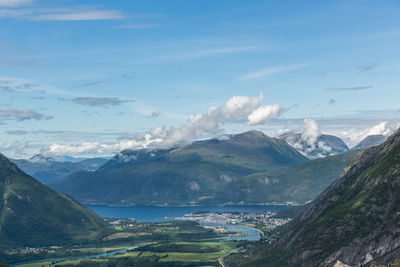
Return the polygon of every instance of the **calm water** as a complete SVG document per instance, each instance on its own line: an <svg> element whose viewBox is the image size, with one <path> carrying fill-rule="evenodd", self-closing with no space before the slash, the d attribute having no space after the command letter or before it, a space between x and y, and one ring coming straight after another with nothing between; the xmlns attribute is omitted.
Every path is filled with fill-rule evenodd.
<svg viewBox="0 0 400 267"><path fill-rule="evenodd" d="M200 206L178 207L167 207L145 206L111 206L89 205L87 207L91 209L101 216L103 217L116 218L133 218L141 222L160 222L167 221L166 217L179 217L186 214L205 211L203 212L264 212L268 211L275 212L286 209L290 206L278 205L247 205L217 206Z"/></svg>

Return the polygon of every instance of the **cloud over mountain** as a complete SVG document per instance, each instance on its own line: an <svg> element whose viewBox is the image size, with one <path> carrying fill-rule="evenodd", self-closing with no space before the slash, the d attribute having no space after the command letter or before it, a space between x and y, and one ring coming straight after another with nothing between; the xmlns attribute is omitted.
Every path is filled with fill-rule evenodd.
<svg viewBox="0 0 400 267"><path fill-rule="evenodd" d="M48 154L68 154L117 152L129 148L168 148L188 144L204 135L220 132L220 127L226 123L233 122L241 122L245 121L248 125L254 125L261 124L280 115L280 104L266 105L259 104L263 99L263 93L261 93L258 97L240 96L234 96L229 99L224 106L219 107L213 106L209 107L205 113L195 114L190 115L186 124L175 127L174 126L168 127L164 125L160 125L146 133L142 134L131 140L124 140L118 143L103 144L99 142L88 142L77 144L53 144L47 147L43 148L41 153Z"/></svg>

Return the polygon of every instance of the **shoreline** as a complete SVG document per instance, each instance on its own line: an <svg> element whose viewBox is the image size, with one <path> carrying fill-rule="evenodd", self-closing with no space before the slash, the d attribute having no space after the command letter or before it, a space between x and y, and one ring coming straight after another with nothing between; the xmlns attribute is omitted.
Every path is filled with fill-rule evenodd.
<svg viewBox="0 0 400 267"><path fill-rule="evenodd" d="M128 205L110 204L102 203L104 204L98 203L85 203L81 202L82 205L87 206L96 206L117 207L152 207L167 208L171 208L192 207L218 207L239 206L285 206L296 207L301 206L306 204L298 203L273 203L251 204L232 204L210 205Z"/></svg>
<svg viewBox="0 0 400 267"><path fill-rule="evenodd" d="M261 236L260 239L263 237L264 237L264 232L258 229L245 225L239 224L240 226L254 230L260 233Z"/></svg>

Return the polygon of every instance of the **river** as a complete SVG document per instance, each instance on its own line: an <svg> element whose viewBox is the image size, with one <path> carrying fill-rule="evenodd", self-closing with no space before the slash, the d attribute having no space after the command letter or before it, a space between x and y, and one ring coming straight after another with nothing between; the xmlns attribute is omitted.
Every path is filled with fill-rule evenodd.
<svg viewBox="0 0 400 267"><path fill-rule="evenodd" d="M163 222L168 221L167 217L181 217L186 214L200 212L277 212L288 208L290 206L280 205L241 205L219 206L198 206L176 207L143 206L113 206L91 205L86 206L102 217L115 218L133 218L141 222ZM225 227L232 232L242 232L246 235L235 237L222 239L218 241L244 240L254 241L260 239L260 233L252 228L238 225L218 224L206 224L208 225L221 226ZM127 252L126 250L117 250L119 251L110 252L87 256L72 257L49 259L49 261L56 261L80 259L89 259L115 255L116 254L123 254ZM16 265L43 261L41 260L33 260L12 264L11 266Z"/></svg>

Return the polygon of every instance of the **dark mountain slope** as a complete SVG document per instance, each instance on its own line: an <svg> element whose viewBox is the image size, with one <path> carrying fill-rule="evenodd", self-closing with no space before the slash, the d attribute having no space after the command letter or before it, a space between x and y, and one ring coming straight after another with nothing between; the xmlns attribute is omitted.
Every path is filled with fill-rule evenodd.
<svg viewBox="0 0 400 267"><path fill-rule="evenodd" d="M368 149L350 165L344 175L337 180L302 212L290 229L272 248L267 248L257 255L253 257L254 261L245 265L270 266L333 266L337 260L352 266L369 266L373 263L389 263L400 256L400 130L388 139L384 144Z"/></svg>
<svg viewBox="0 0 400 267"><path fill-rule="evenodd" d="M243 200L247 203L257 203L274 202L283 203L288 202L305 203L312 200L316 197L332 183L342 172L344 168L361 150L354 150L346 153L309 161L277 172L266 172L256 173L236 180L229 184L216 194L216 199L231 199L233 202L238 203Z"/></svg>
<svg viewBox="0 0 400 267"><path fill-rule="evenodd" d="M0 154L0 250L6 248L30 246L31 247L43 245L57 245L84 242L98 238L107 233L109 229L103 220L92 211L84 207L65 195L58 193L51 189L43 185L19 169L16 165Z"/></svg>
<svg viewBox="0 0 400 267"><path fill-rule="evenodd" d="M196 142L186 147L170 150L139 150L135 151L129 150L123 151L117 155L96 172L81 172L75 173L61 180L50 184L56 189L72 195L81 201L87 202L121 204L166 204L170 205L193 204L199 204L205 199L214 198L215 193L226 185L239 178L259 171L275 171L309 161L302 155L281 139L267 137L262 132L252 131L241 134L228 136L222 138ZM229 202L230 198L222 200L219 204Z"/></svg>

